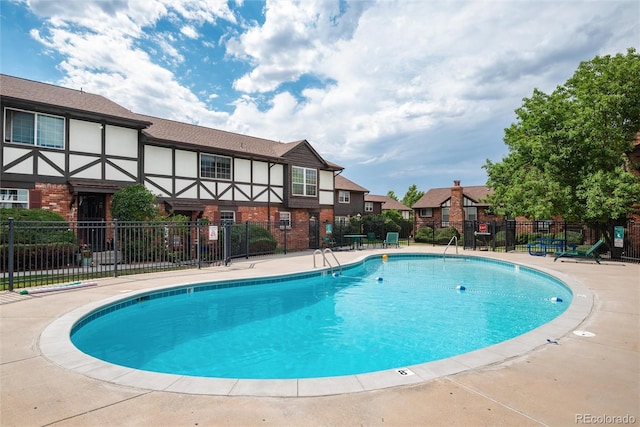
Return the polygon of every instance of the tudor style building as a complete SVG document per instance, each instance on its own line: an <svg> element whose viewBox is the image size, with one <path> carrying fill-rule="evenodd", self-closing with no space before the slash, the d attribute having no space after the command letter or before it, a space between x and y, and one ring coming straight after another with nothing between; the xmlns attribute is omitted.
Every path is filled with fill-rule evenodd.
<svg viewBox="0 0 640 427"><path fill-rule="evenodd" d="M462 221L467 220L475 220L481 222L487 222L495 218L488 211L489 205L483 201L490 193L490 189L485 186L476 186L462 187L457 179L451 188L434 188L429 190L413 205L414 215L414 232L425 226L432 226L436 223L438 227L454 226L462 232Z"/></svg>
<svg viewBox="0 0 640 427"><path fill-rule="evenodd" d="M202 217L212 220L253 221L334 221L334 174L344 169L322 158L306 140L283 143L134 113L102 96L85 92L0 74L0 97L3 137L0 152L0 207L45 208L59 213L70 221L81 220L103 221L112 219L109 210L112 194L119 189L140 182L157 196L166 212L173 211L195 219Z"/></svg>
<svg viewBox="0 0 640 427"><path fill-rule="evenodd" d="M379 215L388 211L394 210L399 212L404 220L409 220L412 209L406 206L402 203L386 195L375 195L367 194L365 197L365 214L374 214Z"/></svg>
<svg viewBox="0 0 640 427"><path fill-rule="evenodd" d="M365 202L365 195L370 191L339 174L335 178L335 187L334 212L335 216L334 220L336 224L341 223L347 223L350 217L360 217L364 214Z"/></svg>

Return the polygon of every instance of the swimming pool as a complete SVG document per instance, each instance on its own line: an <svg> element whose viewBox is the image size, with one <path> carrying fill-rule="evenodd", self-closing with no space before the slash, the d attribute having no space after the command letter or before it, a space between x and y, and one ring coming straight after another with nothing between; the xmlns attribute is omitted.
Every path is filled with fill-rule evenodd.
<svg viewBox="0 0 640 427"><path fill-rule="evenodd" d="M447 257L428 255L391 255L386 263L381 257L370 257L343 270L339 275L312 273L285 277L202 284L140 294L94 310L74 324L71 334L73 343L87 354L123 366L150 371L202 377L267 379L307 378L351 375L414 365L473 351L523 334L559 316L571 304L572 294L559 280L539 271L504 262L472 257Z"/></svg>

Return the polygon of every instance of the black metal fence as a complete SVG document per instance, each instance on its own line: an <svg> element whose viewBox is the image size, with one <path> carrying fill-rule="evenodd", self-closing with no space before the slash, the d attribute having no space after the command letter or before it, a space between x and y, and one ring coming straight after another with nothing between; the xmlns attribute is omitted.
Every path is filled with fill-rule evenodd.
<svg viewBox="0 0 640 427"><path fill-rule="evenodd" d="M408 225L378 224L357 221L341 224L321 224L314 220L307 222L279 222L211 223L203 220L194 222L121 222L117 221L53 222L15 221L0 221L0 291L132 274L170 270L226 265L234 259L287 253L323 247L323 237L329 233L337 248L348 248L354 242L344 236L351 234L371 236L379 243L384 240L388 231L399 231L401 246L414 243L413 229ZM568 245L591 245L602 237L599 232L580 224L544 221L531 222L499 221L484 223L466 221L462 223L436 223L423 225L414 238L416 242L445 246L455 234L465 249L500 251L527 251L527 244L539 237L561 238ZM609 235L622 237L608 243L604 249L609 259L640 262L640 223L629 221L618 230L611 230Z"/></svg>
<svg viewBox="0 0 640 427"><path fill-rule="evenodd" d="M107 277L175 269L198 268L205 266L227 265L234 258L277 254L319 247L319 226L314 223L223 223L213 224L207 221L185 222L127 222L111 221L57 222L16 221L10 219L0 222L0 290L29 287Z"/></svg>
<svg viewBox="0 0 640 427"><path fill-rule="evenodd" d="M423 224L416 234L416 241L425 243L442 244L447 244L453 235L459 237L460 243L465 249L499 251L529 251L529 243L534 242L539 238L550 238L561 240L566 247L580 247L587 248L596 243L599 239L604 238L606 243L601 249L605 257L614 260L634 262L640 262L640 223L630 220L618 225L611 225L604 233L581 223L571 223L560 221L526 221L505 220L485 222L471 221L442 223L436 222Z"/></svg>

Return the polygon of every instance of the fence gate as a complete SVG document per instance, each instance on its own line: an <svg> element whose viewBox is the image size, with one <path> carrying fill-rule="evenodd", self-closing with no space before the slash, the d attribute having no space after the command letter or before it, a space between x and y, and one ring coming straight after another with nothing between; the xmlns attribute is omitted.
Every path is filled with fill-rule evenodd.
<svg viewBox="0 0 640 427"><path fill-rule="evenodd" d="M315 249L319 248L319 213L310 213L309 224L309 249Z"/></svg>
<svg viewBox="0 0 640 427"><path fill-rule="evenodd" d="M463 241L464 239L463 248L466 249L476 249L475 235L476 227L476 221L468 220L463 221Z"/></svg>

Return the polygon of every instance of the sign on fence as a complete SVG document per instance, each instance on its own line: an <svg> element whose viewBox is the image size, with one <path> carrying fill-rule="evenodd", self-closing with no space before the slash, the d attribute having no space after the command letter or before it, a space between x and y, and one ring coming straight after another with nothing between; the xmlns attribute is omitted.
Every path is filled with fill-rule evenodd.
<svg viewBox="0 0 640 427"><path fill-rule="evenodd" d="M217 241L218 239L218 226L212 225L213 226L209 226L209 240L212 240Z"/></svg>

